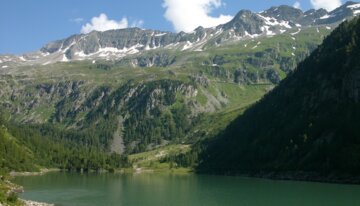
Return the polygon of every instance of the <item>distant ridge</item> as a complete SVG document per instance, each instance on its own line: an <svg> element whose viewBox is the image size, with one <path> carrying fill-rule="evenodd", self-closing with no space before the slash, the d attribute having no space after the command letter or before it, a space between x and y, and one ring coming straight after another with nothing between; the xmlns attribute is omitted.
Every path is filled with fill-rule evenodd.
<svg viewBox="0 0 360 206"><path fill-rule="evenodd" d="M323 9L315 10L311 10L304 12L298 9L285 5L274 7L260 13L254 13L248 10L242 10L228 23L211 28L206 28L200 27L189 33L182 32L178 33L165 32L153 30L145 30L137 28L132 28L100 32L94 31L88 34L84 34L74 35L64 39L48 43L38 51L18 56L12 55L0 55L0 65L7 63L14 63L22 65L33 64L40 64L45 65L57 62L66 62L74 60L94 60L98 59L113 60L124 58L125 56L137 55L150 50L157 50L161 49L183 51L202 51L213 46L218 46L230 41L240 41L244 39L255 38L263 36L272 36L288 32L300 32L302 27L326 27L338 24L347 19L352 18L360 13L360 4L355 2L348 1L340 7L330 12Z"/></svg>

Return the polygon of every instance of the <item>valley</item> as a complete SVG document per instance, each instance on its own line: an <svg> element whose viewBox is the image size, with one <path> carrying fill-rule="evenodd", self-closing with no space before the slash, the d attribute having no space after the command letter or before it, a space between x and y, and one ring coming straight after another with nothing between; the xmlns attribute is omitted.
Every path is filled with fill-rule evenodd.
<svg viewBox="0 0 360 206"><path fill-rule="evenodd" d="M10 172L36 172L48 168L55 168L68 174L85 175L105 174L127 179L131 175L176 175L192 175L199 174L236 175L266 178L347 183L359 183L358 131L356 126L358 122L358 44L360 3L348 1L332 12L322 9L305 11L289 6L276 6L261 12L242 10L237 13L230 22L209 28L198 27L192 32L168 32L138 28L119 29L78 34L48 43L37 51L16 55L0 55L0 205L21 205L8 180ZM46 174L44 178L51 177L55 174Z"/></svg>

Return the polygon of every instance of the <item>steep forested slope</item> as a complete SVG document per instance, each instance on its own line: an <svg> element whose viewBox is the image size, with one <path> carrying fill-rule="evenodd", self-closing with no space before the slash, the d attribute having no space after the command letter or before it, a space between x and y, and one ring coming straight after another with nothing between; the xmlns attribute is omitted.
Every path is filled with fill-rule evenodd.
<svg viewBox="0 0 360 206"><path fill-rule="evenodd" d="M226 130L215 139L205 144L207 148L202 154L199 171L215 173L226 173L235 174L239 173L262 174L268 174L273 171L275 176L289 172L299 174L301 171L309 176L307 178L321 180L324 176L333 175L329 180L334 181L338 178L343 178L346 173L352 176L359 174L360 170L360 63L359 55L360 51L360 18L341 24L307 59L300 63L296 71L290 75L277 87L228 126Z"/></svg>
<svg viewBox="0 0 360 206"><path fill-rule="evenodd" d="M72 131L62 131L50 125L29 125L25 126L5 121L0 118L0 173L7 173L11 171L36 171L43 167L52 167L70 170L85 170L83 171L106 169L110 170L128 166L127 160L126 156L122 156L105 152L99 145L89 140L90 134Z"/></svg>

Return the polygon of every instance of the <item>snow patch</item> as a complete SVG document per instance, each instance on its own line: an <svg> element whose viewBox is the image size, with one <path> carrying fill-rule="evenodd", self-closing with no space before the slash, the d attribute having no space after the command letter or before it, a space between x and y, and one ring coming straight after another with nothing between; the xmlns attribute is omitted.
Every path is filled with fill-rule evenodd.
<svg viewBox="0 0 360 206"><path fill-rule="evenodd" d="M114 47L103 47L105 48L101 48L97 51L103 53L109 52L114 53L124 53L128 51L129 49L125 47L123 49L119 49Z"/></svg>
<svg viewBox="0 0 360 206"><path fill-rule="evenodd" d="M301 32L301 31L300 27L297 32L291 33L292 36L296 35Z"/></svg>
<svg viewBox="0 0 360 206"><path fill-rule="evenodd" d="M189 41L187 41L182 50L183 51L188 49L192 47L192 43Z"/></svg>
<svg viewBox="0 0 360 206"><path fill-rule="evenodd" d="M347 8L353 9L360 8L360 2L359 4L355 4L347 6Z"/></svg>
<svg viewBox="0 0 360 206"><path fill-rule="evenodd" d="M293 53L290 54L293 56L295 56L295 54Z"/></svg>
<svg viewBox="0 0 360 206"><path fill-rule="evenodd" d="M263 31L266 35L271 36L276 35L273 31L269 30L270 28L270 26L263 26L262 28L261 26L261 31Z"/></svg>
<svg viewBox="0 0 360 206"><path fill-rule="evenodd" d="M86 57L90 55L87 55L83 52L85 51L81 51L79 52L75 52L75 56L76 55L80 57Z"/></svg>
<svg viewBox="0 0 360 206"><path fill-rule="evenodd" d="M151 50L150 46L147 44L144 50L149 51L147 50Z"/></svg>
<svg viewBox="0 0 360 206"><path fill-rule="evenodd" d="M129 48L125 47L123 49L119 49L114 47L107 47L99 48L99 50L94 54L99 54L100 57L107 57L110 55L117 55L120 57L126 56L124 55L127 54L135 54L139 52L138 48L141 48L145 46L141 44L137 44Z"/></svg>
<svg viewBox="0 0 360 206"><path fill-rule="evenodd" d="M174 43L169 44L166 46L164 47L167 48L173 48L179 45L181 43L178 42L174 44Z"/></svg>
<svg viewBox="0 0 360 206"><path fill-rule="evenodd" d="M272 17L266 17L259 14L257 14L260 18L264 19L266 25L273 26L279 25L287 28L292 28L289 24L289 22L287 21L280 21L280 22L276 19Z"/></svg>
<svg viewBox="0 0 360 206"><path fill-rule="evenodd" d="M261 42L257 42L257 44L253 47L251 48L253 49L257 48L259 44L260 46Z"/></svg>
<svg viewBox="0 0 360 206"><path fill-rule="evenodd" d="M204 37L202 37L202 40L206 39L207 35L207 32L206 34L205 32Z"/></svg>
<svg viewBox="0 0 360 206"><path fill-rule="evenodd" d="M321 17L319 18L322 19L326 19L330 17L331 16L327 14Z"/></svg>
<svg viewBox="0 0 360 206"><path fill-rule="evenodd" d="M61 49L61 50L63 54L67 52L67 50L71 48L75 43L76 45L76 43L74 40L69 46L64 49Z"/></svg>
<svg viewBox="0 0 360 206"><path fill-rule="evenodd" d="M287 28L292 28L289 24L289 22L287 21L282 21L281 23L280 21L280 26L283 26Z"/></svg>
<svg viewBox="0 0 360 206"><path fill-rule="evenodd" d="M67 55L63 54L63 57L61 61L64 62L68 62L70 60L65 56Z"/></svg>
<svg viewBox="0 0 360 206"><path fill-rule="evenodd" d="M7 67L9 66L6 65L2 66L2 68L9 68Z"/></svg>
<svg viewBox="0 0 360 206"><path fill-rule="evenodd" d="M331 30L331 27L327 26L326 25L326 29Z"/></svg>
<svg viewBox="0 0 360 206"><path fill-rule="evenodd" d="M158 37L163 36L167 34L168 33L158 33L160 34L156 34L153 36Z"/></svg>
<svg viewBox="0 0 360 206"><path fill-rule="evenodd" d="M221 29L217 30L215 34L216 35L218 35L222 33L223 31L222 27Z"/></svg>
<svg viewBox="0 0 360 206"><path fill-rule="evenodd" d="M260 35L258 34L251 34L253 35L249 34L246 30L245 32L245 36L248 37L252 38L256 38Z"/></svg>
<svg viewBox="0 0 360 206"><path fill-rule="evenodd" d="M46 56L50 55L50 53L49 52L43 53L42 51L41 55L45 57Z"/></svg>

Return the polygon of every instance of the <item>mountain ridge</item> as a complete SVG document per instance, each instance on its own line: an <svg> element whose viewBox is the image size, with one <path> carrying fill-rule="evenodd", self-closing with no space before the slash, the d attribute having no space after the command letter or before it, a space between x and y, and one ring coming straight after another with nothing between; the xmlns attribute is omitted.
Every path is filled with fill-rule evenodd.
<svg viewBox="0 0 360 206"><path fill-rule="evenodd" d="M240 41L244 39L252 39L264 36L269 37L287 32L300 32L302 27L318 27L341 23L344 19L352 18L360 13L360 3L348 1L338 8L330 12L323 9L304 11L285 5L274 7L262 12L256 13L246 10L240 10L230 22L210 28L199 27L192 32L187 33L183 32L175 33L149 29L131 28L116 30L112 30L101 32L93 31L88 34L76 34L64 39L50 42L37 51L32 53L27 53L19 56L13 55L0 55L0 64L3 68L7 62L21 65L34 64L40 64L45 65L57 62L66 62L76 60L95 60L99 59L112 60L117 60L126 57L140 54L147 51L161 49L166 50L170 49L180 51L200 51L232 41Z"/></svg>

